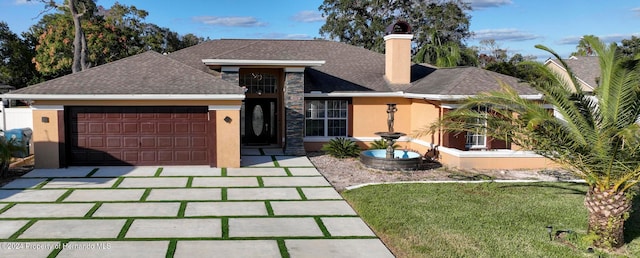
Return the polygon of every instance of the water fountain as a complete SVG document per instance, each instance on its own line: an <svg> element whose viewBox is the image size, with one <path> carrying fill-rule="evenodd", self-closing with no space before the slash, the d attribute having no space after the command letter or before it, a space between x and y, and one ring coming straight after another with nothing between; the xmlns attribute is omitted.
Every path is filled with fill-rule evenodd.
<svg viewBox="0 0 640 258"><path fill-rule="evenodd" d="M404 150L394 150L393 146L398 138L407 135L404 133L394 131L394 115L397 110L396 104L390 102L386 111L388 115L387 120L388 132L376 132L375 134L384 139L387 145L386 149L380 149L368 150L361 152L360 157L361 162L366 166L372 168L384 170L415 170L419 169L422 159L420 154L412 151Z"/></svg>

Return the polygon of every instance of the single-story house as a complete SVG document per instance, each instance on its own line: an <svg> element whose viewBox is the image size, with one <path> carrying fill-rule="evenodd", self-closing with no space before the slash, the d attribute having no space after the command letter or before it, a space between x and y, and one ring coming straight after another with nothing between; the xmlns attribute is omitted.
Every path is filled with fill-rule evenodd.
<svg viewBox="0 0 640 258"><path fill-rule="evenodd" d="M282 148L286 155L303 155L307 152L319 150L323 144L336 137L349 137L363 146L379 138L374 132L387 131L387 103L396 103L395 131L410 134L399 139L400 146L424 153L437 149L437 159L446 166L462 168L489 169L493 168L510 169L541 168L551 165L551 161L529 152L518 151L516 146L478 134L450 133L440 132L420 138L410 138L411 133L424 127L458 106L459 100L482 92L500 89L498 81L509 83L525 98L542 99L540 94L515 78L474 67L440 68L411 62L411 41L410 26L399 22L385 37L386 53L382 54L344 43L322 40L267 40L233 39L212 40L166 55L151 51L14 91L3 98L28 100L33 110L33 137L37 168L48 168L87 165L206 165L222 167L240 167L240 146L259 145Z"/></svg>
<svg viewBox="0 0 640 258"><path fill-rule="evenodd" d="M572 56L566 59L561 60L566 63L569 69L573 72L582 91L587 92L593 92L598 85L599 76L601 73L599 61L599 57L595 56ZM564 76L568 81L568 73L559 59L550 59L545 60L544 65L553 71Z"/></svg>

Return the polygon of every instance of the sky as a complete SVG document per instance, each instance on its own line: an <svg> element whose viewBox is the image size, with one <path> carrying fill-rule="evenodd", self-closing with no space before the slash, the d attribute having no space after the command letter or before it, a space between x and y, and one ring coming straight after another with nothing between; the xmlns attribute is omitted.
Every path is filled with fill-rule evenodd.
<svg viewBox="0 0 640 258"><path fill-rule="evenodd" d="M547 53L534 47L538 43L553 49L565 58L575 51L577 43L582 35L595 35L607 43L616 42L636 36L640 37L640 0L466 0L472 5L470 29L475 35L465 43L469 46L480 46L479 41L483 39L494 39L499 47L507 50L509 55L518 54L536 56L540 61L550 57ZM146 21L168 28L181 34L192 33L199 36L212 39L229 38L289 39L310 39L322 37L318 31L325 21L318 9L323 0L187 0L177 1L155 0L119 0L122 5L132 5L149 12ZM5 21L14 33L21 34L38 21L44 5L37 1L17 0L0 0L0 21ZM98 0L97 3L107 8L113 6L114 0Z"/></svg>

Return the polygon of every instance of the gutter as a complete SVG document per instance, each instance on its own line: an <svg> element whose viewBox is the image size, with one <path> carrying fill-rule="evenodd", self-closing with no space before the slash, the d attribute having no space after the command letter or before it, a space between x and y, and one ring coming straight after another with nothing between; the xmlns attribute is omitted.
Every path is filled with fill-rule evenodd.
<svg viewBox="0 0 640 258"><path fill-rule="evenodd" d="M245 100L245 94L132 94L128 95L124 94L88 94L84 95L74 94L5 94L1 96L5 99L38 100Z"/></svg>

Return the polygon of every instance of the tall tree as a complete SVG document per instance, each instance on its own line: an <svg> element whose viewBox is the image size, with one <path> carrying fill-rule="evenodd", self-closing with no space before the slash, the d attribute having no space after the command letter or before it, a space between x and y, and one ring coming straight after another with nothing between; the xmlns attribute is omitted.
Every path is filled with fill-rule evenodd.
<svg viewBox="0 0 640 258"><path fill-rule="evenodd" d="M621 42L620 50L622 54L628 57L632 57L636 55L640 54L640 37L633 36L629 39L623 39Z"/></svg>
<svg viewBox="0 0 640 258"><path fill-rule="evenodd" d="M73 22L74 28L73 51L73 60L71 68L72 73L79 72L90 67L87 61L87 57L88 49L86 39L82 25L81 18L86 15L91 16L90 12L95 11L96 7L94 0L66 0L61 4L57 3L53 0L39 0L46 5L44 13L45 12L55 9L62 9L67 12Z"/></svg>
<svg viewBox="0 0 640 258"><path fill-rule="evenodd" d="M115 3L109 10L101 6L87 9L90 14L83 17L82 30L85 37L84 43L87 48L85 60L86 66L94 66L103 64L146 51L152 50L162 53L172 52L203 41L204 40L193 35L182 37L169 29L143 21L149 13L134 6L127 6ZM75 34L74 24L71 15L63 9L57 12L44 15L40 21L29 29L25 36L34 47L35 55L33 59L37 69L47 79L55 78L72 72L72 66L74 62L74 52L75 48L72 44Z"/></svg>
<svg viewBox="0 0 640 258"><path fill-rule="evenodd" d="M526 150L530 150L550 159L586 181L588 188L584 203L588 211L588 232L594 236L596 247L613 248L624 245L624 224L632 204L631 200L634 190L633 186L640 181L640 125L636 123L640 114L640 59L625 59L617 50L616 44L607 45L593 38L585 38L585 41L599 58L601 67L600 82L594 96L588 95L572 85L578 85L575 75L569 72L569 80L541 65L540 69L549 75L550 81L533 85L544 95L544 101L554 106L555 110L562 115L562 120L556 117L536 101L521 98L515 90L507 85L503 85L503 91L486 93L467 99L457 110L447 113L439 125L433 125L431 133L439 126L450 131L468 131L483 130L492 137L512 142ZM539 45L535 47L548 51L562 62L567 71L571 71L558 55L548 48ZM487 107L487 112L474 111L473 107ZM474 123L470 121L485 121L485 123Z"/></svg>
<svg viewBox="0 0 640 258"><path fill-rule="evenodd" d="M599 37L592 35L586 35L581 38L576 47L576 52L571 53L571 56L594 56L596 53L590 43L590 42L595 41L599 41Z"/></svg>
<svg viewBox="0 0 640 258"><path fill-rule="evenodd" d="M6 22L0 20L0 84L7 84L19 88L26 86L33 78L37 76L35 69L31 61L33 54L27 43L16 34L12 32Z"/></svg>
<svg viewBox="0 0 640 258"><path fill-rule="evenodd" d="M459 51L463 41L470 37L469 26L470 16L465 13L471 9L468 4L459 0L448 1L426 0L360 0L356 1L348 0L325 0L319 8L326 20L325 24L320 29L320 34L325 37L380 52L384 52L384 35L386 27L397 20L405 20L413 27L414 41L414 53L426 46L430 45L427 50L423 50L422 53L433 53L432 49ZM450 42L457 44L457 49Z"/></svg>

